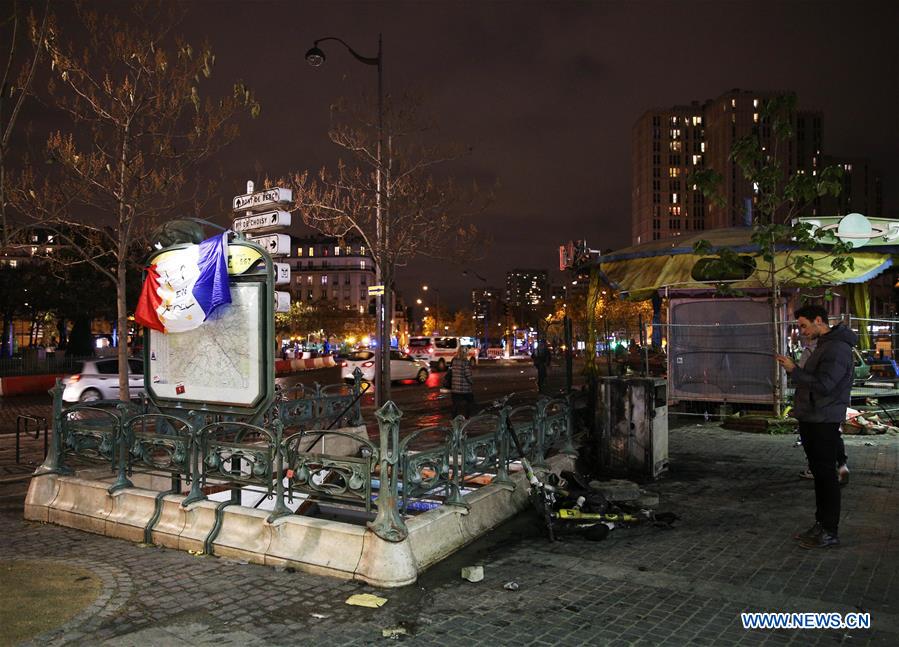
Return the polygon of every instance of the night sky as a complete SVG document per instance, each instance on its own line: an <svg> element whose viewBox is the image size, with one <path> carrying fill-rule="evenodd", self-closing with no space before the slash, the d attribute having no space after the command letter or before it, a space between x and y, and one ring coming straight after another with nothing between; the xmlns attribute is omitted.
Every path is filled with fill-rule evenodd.
<svg viewBox="0 0 899 647"><path fill-rule="evenodd" d="M473 146L473 154L452 166L454 176L488 185L499 182L495 202L478 222L495 240L489 258L473 266L492 285L502 285L505 271L513 267L556 268L558 243L584 237L592 248L617 248L630 244L630 137L632 125L646 109L713 98L732 88L797 91L800 107L824 111L824 153L869 157L882 172L886 214L899 216L899 124L899 44L899 2L780 2L715 0L707 2L523 2L426 0L417 2L204 1L190 3L183 31L191 38L208 38L217 56L215 78L229 83L241 77L254 89L264 108L261 119L243 124L241 138L220 158L238 194L248 179L333 164L339 151L327 138L329 104L339 97L375 92L375 68L358 63L336 43L321 44L329 59L320 69L307 66L303 56L316 37L341 36L363 55L375 56L378 32L383 32L386 90L395 93L411 87L422 92L439 126L439 139ZM402 271L397 283L410 302L423 280L440 289L443 302L466 306L471 288L486 285L445 263L425 262Z"/></svg>

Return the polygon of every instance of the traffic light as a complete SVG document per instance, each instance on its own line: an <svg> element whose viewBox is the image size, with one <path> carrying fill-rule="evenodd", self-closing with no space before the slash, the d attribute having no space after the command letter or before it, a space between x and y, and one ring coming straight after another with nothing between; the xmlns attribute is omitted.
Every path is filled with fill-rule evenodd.
<svg viewBox="0 0 899 647"><path fill-rule="evenodd" d="M374 298L370 298L368 308L368 314L372 316L376 316L376 299Z"/></svg>

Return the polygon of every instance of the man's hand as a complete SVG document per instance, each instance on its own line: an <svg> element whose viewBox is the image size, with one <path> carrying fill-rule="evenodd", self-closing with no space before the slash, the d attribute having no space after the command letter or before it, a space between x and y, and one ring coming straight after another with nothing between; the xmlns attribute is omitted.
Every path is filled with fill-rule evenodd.
<svg viewBox="0 0 899 647"><path fill-rule="evenodd" d="M778 363L784 368L787 373L791 373L795 369L796 365L792 359L786 356L780 355L776 355L775 358Z"/></svg>

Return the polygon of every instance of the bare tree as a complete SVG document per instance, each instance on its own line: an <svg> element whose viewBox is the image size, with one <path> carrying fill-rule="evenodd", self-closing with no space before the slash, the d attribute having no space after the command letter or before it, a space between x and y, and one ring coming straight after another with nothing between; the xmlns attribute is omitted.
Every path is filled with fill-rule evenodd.
<svg viewBox="0 0 899 647"><path fill-rule="evenodd" d="M21 8L18 2L13 2L10 6L10 15L2 17L2 28L3 40L8 39L8 48L5 61L1 62L3 71L0 80L0 248L7 249L10 243L11 235L7 213L8 202L7 193L7 165L9 161L10 143L20 114L26 99L31 94L31 89L40 58L40 47L35 44L44 41L50 17L50 1L45 0L42 16L38 21L32 13L28 16L27 24L23 25ZM21 50L29 40L34 47L25 55ZM23 34L23 26L29 29Z"/></svg>
<svg viewBox="0 0 899 647"><path fill-rule="evenodd" d="M318 173L298 172L285 180L294 190L296 207L307 225L325 234L341 238L352 232L361 236L377 264L385 290L383 299L388 309L397 271L417 255L462 263L478 255L486 242L469 220L486 207L490 197L473 184L462 187L444 173L446 165L467 153L464 148L429 145L426 141L433 125L421 116L419 100L407 95L398 100L385 97L384 130L385 149L379 155L377 121L368 107L356 107L343 100L332 107L332 125L328 137L350 157L339 161L336 170L321 169ZM384 361L382 370L383 384L379 385L379 403L389 399L389 362ZM377 205L380 192L381 231L378 230ZM377 183L378 170L381 177L380 191Z"/></svg>
<svg viewBox="0 0 899 647"><path fill-rule="evenodd" d="M27 168L13 193L20 213L57 235L59 243L79 251L78 262L92 265L116 287L117 325L121 342L118 353L120 394L128 394L126 270L134 260L134 243L141 240L162 220L179 214L179 206L192 202L196 182L188 182L188 173L238 136L237 119L246 111L255 116L260 109L248 89L239 84L225 97L200 96L202 83L211 76L215 58L207 46L197 49L174 34L178 19L172 4L139 2L128 5L127 11L96 13L76 4L76 20L67 21L64 34L52 18L42 39L36 42L47 56L51 71L49 100L71 119L71 128L51 133L46 146L51 169L40 177L34 168Z"/></svg>

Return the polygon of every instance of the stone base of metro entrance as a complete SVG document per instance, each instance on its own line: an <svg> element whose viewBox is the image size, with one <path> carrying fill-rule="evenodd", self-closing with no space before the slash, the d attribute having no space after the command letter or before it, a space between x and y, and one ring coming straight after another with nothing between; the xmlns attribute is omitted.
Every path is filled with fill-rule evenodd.
<svg viewBox="0 0 899 647"><path fill-rule="evenodd" d="M266 511L234 505L223 509L220 530L212 543L213 555L347 579L359 580L381 588L399 587L414 583L421 572L487 532L529 505L527 480L521 471L511 474L514 488L491 483L464 496L468 508L444 505L405 520L409 535L401 542L384 541L369 528L355 524L298 515L284 516L269 523ZM72 476L48 474L33 477L26 500L24 513L25 519L60 525L135 542L144 542L144 531L156 513L157 491L136 487L107 492L114 478L97 478L96 470L78 472ZM183 507L184 494L163 495L159 514L150 536L153 544L179 550L202 551L215 523L217 502L203 500ZM556 472L573 467L571 458L561 455L548 459L550 469Z"/></svg>

